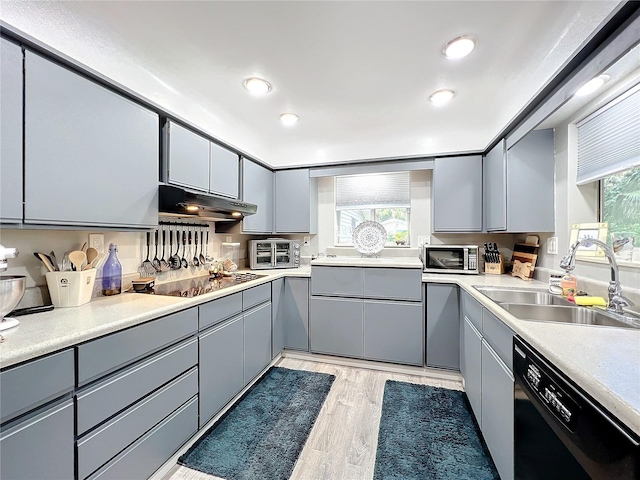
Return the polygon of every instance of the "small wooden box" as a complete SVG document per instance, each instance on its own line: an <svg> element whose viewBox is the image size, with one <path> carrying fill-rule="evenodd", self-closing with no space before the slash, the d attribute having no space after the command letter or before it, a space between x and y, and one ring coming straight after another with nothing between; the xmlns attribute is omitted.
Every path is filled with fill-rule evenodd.
<svg viewBox="0 0 640 480"><path fill-rule="evenodd" d="M484 269L485 274L501 274L505 273L504 262L504 258L501 252L500 254L500 262L498 263L491 263L485 262L485 271Z"/></svg>

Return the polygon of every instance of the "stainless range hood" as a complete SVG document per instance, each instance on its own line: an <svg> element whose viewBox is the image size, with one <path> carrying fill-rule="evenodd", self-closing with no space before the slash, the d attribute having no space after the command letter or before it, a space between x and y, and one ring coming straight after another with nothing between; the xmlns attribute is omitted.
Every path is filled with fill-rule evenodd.
<svg viewBox="0 0 640 480"><path fill-rule="evenodd" d="M212 221L236 221L241 219L245 216L255 214L257 210L257 205L236 200L213 196L202 193L198 193L178 187L167 185L159 185L159 215L167 217L190 218Z"/></svg>

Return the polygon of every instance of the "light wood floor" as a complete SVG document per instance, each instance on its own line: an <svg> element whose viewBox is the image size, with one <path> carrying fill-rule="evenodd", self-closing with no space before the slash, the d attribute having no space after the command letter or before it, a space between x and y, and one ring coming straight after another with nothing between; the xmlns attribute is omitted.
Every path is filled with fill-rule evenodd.
<svg viewBox="0 0 640 480"><path fill-rule="evenodd" d="M410 375L343 366L284 357L276 365L287 368L334 374L336 378L292 473L291 480L371 480L373 477L384 388L386 379L462 390L461 382L457 381ZM219 478L177 465L165 478L169 480L213 480Z"/></svg>

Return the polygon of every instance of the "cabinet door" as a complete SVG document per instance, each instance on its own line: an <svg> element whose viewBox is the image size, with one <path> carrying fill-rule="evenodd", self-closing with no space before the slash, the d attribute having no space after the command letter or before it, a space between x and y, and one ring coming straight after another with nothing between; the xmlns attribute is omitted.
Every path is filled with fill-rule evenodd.
<svg viewBox="0 0 640 480"><path fill-rule="evenodd" d="M0 113L0 223L21 223L23 214L22 208L23 152L22 138L23 124L23 111L22 107L23 91L23 55L20 47L4 39L0 39Z"/></svg>
<svg viewBox="0 0 640 480"><path fill-rule="evenodd" d="M239 156L236 154L214 143L210 142L210 162L209 185L209 191L215 194L237 199L239 190Z"/></svg>
<svg viewBox="0 0 640 480"><path fill-rule="evenodd" d="M284 302L285 278L280 278L271 282L272 296L271 294L272 302L271 306L272 310L272 359L276 357L284 348L285 343L284 314L285 309Z"/></svg>
<svg viewBox="0 0 640 480"><path fill-rule="evenodd" d="M554 134L553 129L532 131L507 151L507 228L509 232L553 232L555 228L554 184L555 166Z"/></svg>
<svg viewBox="0 0 640 480"><path fill-rule="evenodd" d="M312 186L315 187L315 183L309 177L309 169L299 169L295 170L283 170L275 172L275 229L277 233L294 233L298 232L311 233L317 233L317 217L312 210L317 210L317 202L312 205Z"/></svg>
<svg viewBox="0 0 640 480"><path fill-rule="evenodd" d="M243 319L241 315L206 332L199 337L199 383L200 427L207 423L233 396L241 390L244 384L243 373L244 344L243 337Z"/></svg>
<svg viewBox="0 0 640 480"><path fill-rule="evenodd" d="M284 347L288 349L307 351L309 350L309 279L305 278L296 278L290 277L285 279L284 290L283 312L284 326Z"/></svg>
<svg viewBox="0 0 640 480"><path fill-rule="evenodd" d="M256 214L248 216L243 219L243 231L247 232L264 233L273 233L273 199L274 187L273 172L266 168L256 163L243 158L242 169L243 200L257 205L258 209Z"/></svg>
<svg viewBox="0 0 640 480"><path fill-rule="evenodd" d="M481 367L482 347L482 337L469 320L465 318L463 328L463 344L465 364L465 373L463 377L465 382L465 391L472 408L474 414L479 425L482 425L482 414L481 379L482 371Z"/></svg>
<svg viewBox="0 0 640 480"><path fill-rule="evenodd" d="M427 288L426 311L426 346L427 366L439 367L458 370L460 357L459 346L460 331L459 292L457 285L445 284L436 284L428 283Z"/></svg>
<svg viewBox="0 0 640 480"><path fill-rule="evenodd" d="M311 351L315 353L323 353L340 355L357 358L363 358L364 353L363 332L363 301L359 299L350 299L319 297L312 296L310 302L310 343Z"/></svg>
<svg viewBox="0 0 640 480"><path fill-rule="evenodd" d="M434 231L450 232L455 231L482 231L482 156L477 156L460 157L435 158L433 174L433 221Z"/></svg>
<svg viewBox="0 0 640 480"><path fill-rule="evenodd" d="M507 229L507 209L506 200L507 176L506 152L505 150L506 142L503 138L484 158L483 167L485 206L485 225L487 231L503 231Z"/></svg>
<svg viewBox="0 0 640 480"><path fill-rule="evenodd" d="M501 479L510 480L514 478L514 378L511 372L487 343L483 339L482 344L482 399L481 403L482 415L482 433L495 464Z"/></svg>
<svg viewBox="0 0 640 480"><path fill-rule="evenodd" d="M148 227L158 226L158 195L159 130L158 115L93 82L27 50L25 63L25 223L95 226Z"/></svg>
<svg viewBox="0 0 640 480"><path fill-rule="evenodd" d="M175 184L207 192L209 191L209 144L209 140L176 123L167 122L164 133L165 137L165 161L167 168L167 175L169 183Z"/></svg>
<svg viewBox="0 0 640 480"><path fill-rule="evenodd" d="M271 303L269 302L258 307L248 312L244 312L244 385L248 383L270 363L271 359Z"/></svg>
<svg viewBox="0 0 640 480"><path fill-rule="evenodd" d="M421 303L399 302L364 300L364 359L385 361L422 366L423 362L423 326L422 318L423 312Z"/></svg>
<svg viewBox="0 0 640 480"><path fill-rule="evenodd" d="M0 434L0 478L16 480L57 479L74 479L74 419L73 400L69 399L61 403L38 410L31 415L17 423L4 425Z"/></svg>

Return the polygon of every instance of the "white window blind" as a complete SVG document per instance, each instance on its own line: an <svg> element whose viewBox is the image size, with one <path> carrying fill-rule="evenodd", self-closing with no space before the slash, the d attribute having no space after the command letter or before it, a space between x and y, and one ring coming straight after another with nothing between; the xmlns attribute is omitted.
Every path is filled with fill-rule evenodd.
<svg viewBox="0 0 640 480"><path fill-rule="evenodd" d="M340 176L336 177L336 210L384 208L410 208L410 172L394 172L392 173L383 173Z"/></svg>
<svg viewBox="0 0 640 480"><path fill-rule="evenodd" d="M637 85L577 124L578 132L578 163L577 184L579 185L595 181L617 172L640 165L640 85Z"/></svg>

